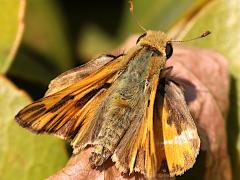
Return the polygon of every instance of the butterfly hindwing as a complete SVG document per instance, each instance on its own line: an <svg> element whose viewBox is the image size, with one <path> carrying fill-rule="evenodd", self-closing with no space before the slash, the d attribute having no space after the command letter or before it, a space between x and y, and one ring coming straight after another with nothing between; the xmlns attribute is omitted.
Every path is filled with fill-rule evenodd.
<svg viewBox="0 0 240 180"><path fill-rule="evenodd" d="M197 128L191 115L186 103L182 89L179 85L172 81L166 81L164 89L164 96L161 96L159 93L156 101L158 102L163 97L163 103L158 105L158 103L156 105L156 116L155 120L157 121L160 119L162 123L160 127L162 134L162 138L160 143L163 147L165 156L162 160L162 170L172 176L180 175L193 166L200 149L200 139L197 132Z"/></svg>
<svg viewBox="0 0 240 180"><path fill-rule="evenodd" d="M156 86L153 85L151 89L150 102L141 105L143 110L138 112L138 119L134 120L116 150L112 158L116 163L116 165L121 172L127 172L132 173L133 171L142 173L149 177L173 176L183 174L188 169L192 167L199 151L200 141L198 136L196 127L186 104L182 90L178 85L173 82L169 81L166 82L161 80L159 83L157 93L156 90Z"/></svg>

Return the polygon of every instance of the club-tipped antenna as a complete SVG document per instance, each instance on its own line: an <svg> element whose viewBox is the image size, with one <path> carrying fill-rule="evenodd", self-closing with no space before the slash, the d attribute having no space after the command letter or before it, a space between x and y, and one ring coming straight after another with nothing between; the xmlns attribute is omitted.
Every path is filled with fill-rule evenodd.
<svg viewBox="0 0 240 180"><path fill-rule="evenodd" d="M206 31L204 32L199 36L191 39L179 41L180 40L172 40L169 42L187 42L198 39L203 38L211 34L211 32L210 31Z"/></svg>
<svg viewBox="0 0 240 180"><path fill-rule="evenodd" d="M133 0L129 0L129 6L130 12L136 23L139 28L145 32L147 31L139 22L135 16L134 13L134 5Z"/></svg>

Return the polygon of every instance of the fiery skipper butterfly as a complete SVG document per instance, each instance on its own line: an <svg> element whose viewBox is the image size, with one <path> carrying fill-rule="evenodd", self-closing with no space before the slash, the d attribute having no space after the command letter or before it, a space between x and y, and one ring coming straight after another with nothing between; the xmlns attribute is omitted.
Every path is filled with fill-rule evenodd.
<svg viewBox="0 0 240 180"><path fill-rule="evenodd" d="M181 87L173 80L168 79L169 68L165 68L166 61L170 58L173 52L172 41L166 34L160 31L152 31L148 30L142 35L138 39L135 47L131 48L126 54L122 54L118 56L108 55L103 55L81 66L66 72L51 81L48 90L43 98L34 102L23 109L16 115L16 121L22 126L35 133L46 133L58 136L69 141L73 147L75 155L88 146L93 146L94 148L89 160L92 165L97 167L102 165L106 160L110 158L114 161L117 168L124 173L128 173L139 172L150 178L162 176L173 176L180 175L193 166L200 147L200 141L196 127L186 104ZM200 36L203 37L209 35L209 31Z"/></svg>

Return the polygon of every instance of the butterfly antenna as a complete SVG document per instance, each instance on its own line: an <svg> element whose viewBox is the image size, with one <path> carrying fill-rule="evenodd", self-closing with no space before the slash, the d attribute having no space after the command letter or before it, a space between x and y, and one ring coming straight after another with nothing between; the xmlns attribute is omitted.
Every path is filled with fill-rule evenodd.
<svg viewBox="0 0 240 180"><path fill-rule="evenodd" d="M130 7L129 7L131 14L135 21L138 27L145 32L147 31L139 22L135 16L134 13L134 7L133 0L129 0L129 3Z"/></svg>
<svg viewBox="0 0 240 180"><path fill-rule="evenodd" d="M191 39L179 41L177 40L172 40L169 42L187 42L198 39L203 38L211 34L211 32L210 31L206 31L199 36Z"/></svg>

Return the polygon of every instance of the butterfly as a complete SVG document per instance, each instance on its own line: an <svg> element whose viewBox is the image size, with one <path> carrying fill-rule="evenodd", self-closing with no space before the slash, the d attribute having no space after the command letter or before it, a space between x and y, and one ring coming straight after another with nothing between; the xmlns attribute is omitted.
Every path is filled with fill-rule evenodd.
<svg viewBox="0 0 240 180"><path fill-rule="evenodd" d="M109 55L102 55L81 66L68 71L64 73L52 80L44 97L23 108L15 117L16 121L22 126L37 134L42 133L52 134L70 142L75 154L79 153L88 146L94 147L88 161L94 166L98 167L102 165L110 158L111 158L118 170L123 173L130 173L138 172L143 174L148 178L152 178L166 176L175 176L180 175L193 166L199 153L200 143L200 139L198 135L197 128L187 106L181 86L169 76L171 68L166 68L166 62L171 56L173 52L172 41L166 34L160 31L154 31L148 30L138 38L136 45L123 54L117 56Z"/></svg>

